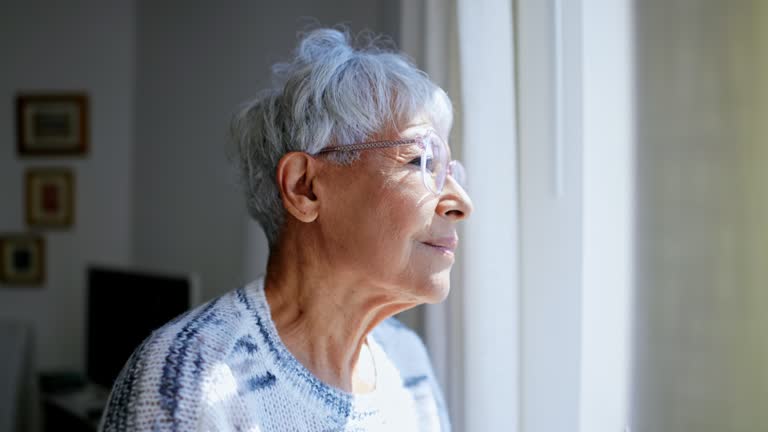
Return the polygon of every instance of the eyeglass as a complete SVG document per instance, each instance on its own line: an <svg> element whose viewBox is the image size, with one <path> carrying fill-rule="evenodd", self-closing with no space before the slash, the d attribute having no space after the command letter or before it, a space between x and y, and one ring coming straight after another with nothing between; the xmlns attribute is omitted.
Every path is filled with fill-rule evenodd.
<svg viewBox="0 0 768 432"><path fill-rule="evenodd" d="M462 187L466 189L466 170L458 160L448 160L448 146L435 131L430 129L421 135L406 139L375 141L327 147L319 151L318 154L337 152L357 151L392 147L413 144L418 145L422 151L420 162L423 181L426 188L436 195L441 195L448 174Z"/></svg>

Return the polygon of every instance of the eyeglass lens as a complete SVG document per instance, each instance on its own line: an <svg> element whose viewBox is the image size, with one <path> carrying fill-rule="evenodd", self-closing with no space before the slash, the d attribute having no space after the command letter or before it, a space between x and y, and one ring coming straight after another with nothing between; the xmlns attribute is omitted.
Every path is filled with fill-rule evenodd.
<svg viewBox="0 0 768 432"><path fill-rule="evenodd" d="M447 153L440 139L433 134L428 134L423 141L425 154L422 160L422 170L425 186L432 192L436 194L440 194L445 182L445 178L447 170Z"/></svg>
<svg viewBox="0 0 768 432"><path fill-rule="evenodd" d="M424 184L430 191L436 194L440 194L444 187L447 176L449 173L460 186L466 188L466 172L462 164L458 160L449 161L447 145L434 133L430 133L423 139L424 151L424 155L422 158L422 171Z"/></svg>

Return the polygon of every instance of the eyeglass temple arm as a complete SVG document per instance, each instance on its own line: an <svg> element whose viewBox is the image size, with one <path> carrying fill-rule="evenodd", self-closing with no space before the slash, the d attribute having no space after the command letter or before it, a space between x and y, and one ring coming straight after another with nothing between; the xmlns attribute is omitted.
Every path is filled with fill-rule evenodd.
<svg viewBox="0 0 768 432"><path fill-rule="evenodd" d="M421 143L421 139L417 138L411 138L407 139L374 141L362 143L357 143L346 145L333 146L324 148L317 153L318 154L333 152L355 151L362 150L391 147L410 144L416 144Z"/></svg>

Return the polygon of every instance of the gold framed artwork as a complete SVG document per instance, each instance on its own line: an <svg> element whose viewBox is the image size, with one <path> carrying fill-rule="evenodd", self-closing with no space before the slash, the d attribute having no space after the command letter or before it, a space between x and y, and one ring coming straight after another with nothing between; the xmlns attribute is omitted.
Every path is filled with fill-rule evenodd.
<svg viewBox="0 0 768 432"><path fill-rule="evenodd" d="M63 156L82 155L86 153L88 146L88 97L83 93L53 93L51 94L19 94L16 99L17 111L17 149L20 156Z"/></svg>
<svg viewBox="0 0 768 432"><path fill-rule="evenodd" d="M11 235L0 235L0 282L8 284L21 285L38 285L43 283L45 279L45 243L42 237L34 235L19 234Z"/></svg>
<svg viewBox="0 0 768 432"><path fill-rule="evenodd" d="M51 167L44 168L31 168L26 171L26 222L31 227L54 228L65 228L70 226L74 223L75 188L75 181L73 171L67 168Z"/></svg>

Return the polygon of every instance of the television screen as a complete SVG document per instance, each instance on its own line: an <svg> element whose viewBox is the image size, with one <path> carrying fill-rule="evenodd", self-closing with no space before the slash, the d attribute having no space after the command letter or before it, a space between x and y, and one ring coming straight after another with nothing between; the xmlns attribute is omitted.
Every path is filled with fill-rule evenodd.
<svg viewBox="0 0 768 432"><path fill-rule="evenodd" d="M112 387L119 373L132 353L150 333L197 304L199 288L195 275L174 275L149 272L132 269L98 266L90 266L87 272L87 337L86 372L88 380L107 389Z"/></svg>

